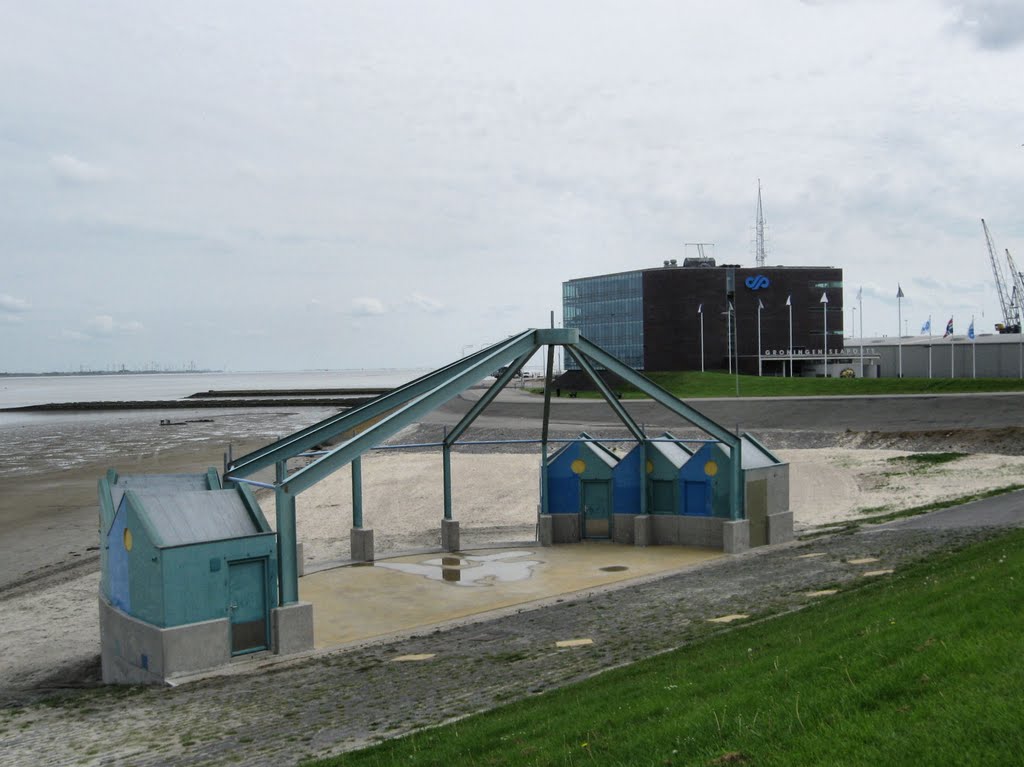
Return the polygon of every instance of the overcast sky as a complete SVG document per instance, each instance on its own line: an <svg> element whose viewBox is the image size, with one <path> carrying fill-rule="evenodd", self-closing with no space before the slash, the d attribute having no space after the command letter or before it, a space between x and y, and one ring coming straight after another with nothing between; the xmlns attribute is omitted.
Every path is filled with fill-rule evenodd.
<svg viewBox="0 0 1024 767"><path fill-rule="evenodd" d="M652 266L687 255L686 242L712 242L719 262L753 265L757 180L762 179L770 264L838 266L844 269L847 307L863 285L865 334L896 334L896 284L907 294L902 309L913 334L930 314L936 327L954 315L960 333L976 313L980 333L1001 317L979 218L1024 266L1024 4L1016 0L871 0L664 2L459 2L185 2L0 0L0 372L184 364L232 370L435 366L526 327L546 325L565 279Z"/></svg>

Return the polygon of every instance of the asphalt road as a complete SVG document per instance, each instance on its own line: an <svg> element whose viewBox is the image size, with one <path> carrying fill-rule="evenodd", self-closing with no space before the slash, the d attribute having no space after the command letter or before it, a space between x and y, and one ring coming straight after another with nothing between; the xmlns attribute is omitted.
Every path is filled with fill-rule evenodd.
<svg viewBox="0 0 1024 767"><path fill-rule="evenodd" d="M1024 491L1017 492L972 502L922 515L898 520L871 529L876 531L899 530L953 530L967 528L990 527L1015 527L1024 526Z"/></svg>
<svg viewBox="0 0 1024 767"><path fill-rule="evenodd" d="M994 393L990 394L917 395L855 397L695 399L686 403L712 420L733 430L738 424L743 430L787 430L911 432L966 429L1024 428L1024 393ZM541 423L542 398L517 391L506 391L486 409L476 424L493 428L526 427ZM552 400L551 423L564 426L620 426L610 407L603 400L556 399ZM687 422L649 399L622 402L636 422L667 428L683 425ZM440 424L454 424L469 408L480 392L474 392L455 399L423 420Z"/></svg>

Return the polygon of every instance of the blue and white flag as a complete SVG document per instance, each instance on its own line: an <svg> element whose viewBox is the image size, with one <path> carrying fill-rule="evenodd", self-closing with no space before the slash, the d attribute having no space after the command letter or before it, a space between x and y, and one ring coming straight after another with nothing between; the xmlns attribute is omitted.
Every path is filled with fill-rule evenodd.
<svg viewBox="0 0 1024 767"><path fill-rule="evenodd" d="M931 330L931 326L930 322L931 318L929 317L927 321L922 325L921 330L921 335L926 333L930 334Z"/></svg>
<svg viewBox="0 0 1024 767"><path fill-rule="evenodd" d="M968 330L968 338L972 340L975 339L974 319L973 317Z"/></svg>
<svg viewBox="0 0 1024 767"><path fill-rule="evenodd" d="M945 332L943 338L949 337L954 335L954 331L953 318L951 317L947 324Z"/></svg>

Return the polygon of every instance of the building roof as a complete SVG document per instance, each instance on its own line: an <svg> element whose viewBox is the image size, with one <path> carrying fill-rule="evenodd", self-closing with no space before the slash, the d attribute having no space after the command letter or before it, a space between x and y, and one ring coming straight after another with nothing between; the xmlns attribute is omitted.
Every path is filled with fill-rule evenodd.
<svg viewBox="0 0 1024 767"><path fill-rule="evenodd" d="M160 475L143 475L119 476L116 483L110 485L111 497L113 509L117 509L120 505L123 496L127 490L151 493L168 493L182 491L205 491L209 490L207 474L162 474Z"/></svg>
<svg viewBox="0 0 1024 767"><path fill-rule="evenodd" d="M145 490L129 491L128 500L146 523L154 538L153 543L160 548L255 535L261 532L238 492L231 490L215 490L163 491L159 488L150 488Z"/></svg>
<svg viewBox="0 0 1024 767"><path fill-rule="evenodd" d="M653 441L648 443L651 447L660 453L677 469L681 468L692 456L692 452L682 445L677 442L667 442ZM667 434L663 437L671 438L671 435Z"/></svg>

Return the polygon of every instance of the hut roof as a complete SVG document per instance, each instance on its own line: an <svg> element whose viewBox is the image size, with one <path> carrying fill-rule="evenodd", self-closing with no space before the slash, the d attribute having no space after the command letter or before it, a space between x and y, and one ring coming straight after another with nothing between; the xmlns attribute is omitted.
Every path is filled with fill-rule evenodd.
<svg viewBox="0 0 1024 767"><path fill-rule="evenodd" d="M241 495L233 490L206 490L161 492L158 488L130 492L129 499L138 514L144 518L156 539L152 542L159 547L166 547L255 535L262 532L243 502Z"/></svg>

